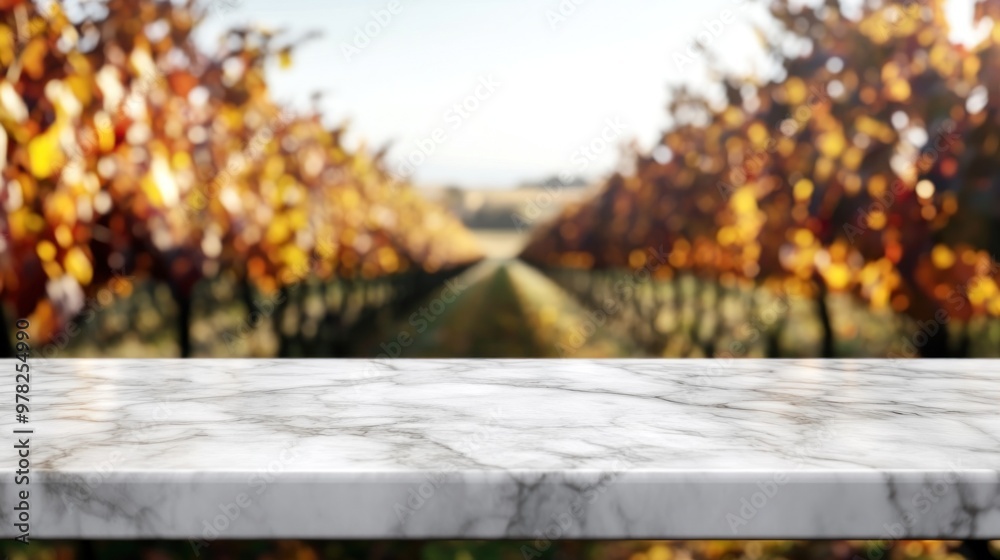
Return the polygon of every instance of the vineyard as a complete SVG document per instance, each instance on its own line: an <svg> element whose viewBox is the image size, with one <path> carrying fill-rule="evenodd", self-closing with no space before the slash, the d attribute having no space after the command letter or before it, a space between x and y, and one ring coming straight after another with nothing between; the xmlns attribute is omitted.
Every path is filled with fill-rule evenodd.
<svg viewBox="0 0 1000 560"><path fill-rule="evenodd" d="M637 154L630 172L613 175L596 199L567 209L557 220L538 231L521 255L595 307L625 301L627 310L616 317L651 354L681 356L871 356L930 357L996 355L1000 344L1000 269L996 261L1000 245L1000 101L995 94L1000 80L1000 2L978 2L976 21L993 25L979 44L970 49L949 40L943 1L905 4L864 3L857 17L844 16L834 0L796 11L786 2L772 2L768 20L756 23L761 43L776 63L773 79L717 73L718 91L698 92L682 86L673 91L668 111L673 125L649 154ZM649 249L665 249L667 260L646 273L644 282L629 284L614 279L647 265Z"/></svg>
<svg viewBox="0 0 1000 560"><path fill-rule="evenodd" d="M764 75L723 72L722 52L703 52L715 78L711 87L677 86L669 91L668 126L650 150L633 149L621 171L603 179L596 195L580 189L566 207L530 231L523 250L506 221L529 195L514 193L500 206L443 189L495 235L494 245L519 248L518 258L487 258L473 228L390 171L388 150L352 144L320 108L294 109L274 99L273 81L315 37L253 26L230 28L211 50L193 40L213 4L194 0L100 0L72 2L0 1L0 358L14 355L10 328L24 318L38 357L719 357L1000 357L1000 0L977 1L978 41L970 47L951 40L943 0L901 3L866 1L849 14L835 1L769 0L751 24L772 65ZM959 558L960 543L939 541L557 542L545 554L553 558L678 559ZM531 542L224 541L212 551L224 558L522 558ZM12 558L187 558L189 542L49 542L25 552L11 544L0 546ZM642 66L671 65L671 59L650 57Z"/></svg>
<svg viewBox="0 0 1000 560"><path fill-rule="evenodd" d="M7 0L0 32L0 142L3 154L0 281L7 316L27 318L51 353L92 354L111 348L124 355L143 355L142 345L154 340L154 355L352 355L355 335L380 337L444 282L481 259L475 238L456 218L386 172L385 152L343 146L343 126L327 126L319 109L295 112L271 99L264 67L270 61L286 68L311 35L292 37L253 27L230 29L211 54L195 44L191 35L207 13L195 3L117 1L68 7ZM667 110L672 124L653 151L634 155L630 171L613 175L596 197L570 206L555 220L537 229L521 256L589 311L606 315L606 327L632 340L596 355L722 356L958 356L995 354L1000 342L1000 269L1000 187L996 179L1000 133L995 90L1000 80L1000 23L972 48L951 41L941 1L920 5L867 5L849 18L832 2L800 10L775 1L767 18L754 22L761 44L776 64L770 77L717 73L717 90L676 87ZM529 302L511 319L544 343L528 354L552 355L574 332L542 336L554 307ZM519 266L500 284L522 294L555 290ZM1000 4L979 2L978 21L1000 22ZM427 347L428 355L447 355L454 350ZM518 354L495 348L485 354ZM648 260L660 250L663 263Z"/></svg>
<svg viewBox="0 0 1000 560"><path fill-rule="evenodd" d="M632 156L628 171L612 175L595 197L572 203L555 219L536 228L520 257L546 276L513 262L495 275L473 270L477 294L412 349L413 356L894 356L903 357L992 356L1000 352L1000 182L1000 103L994 93L1000 84L1000 3L978 2L976 18L987 31L973 48L951 41L941 0L924 4L865 6L848 18L833 0L808 9L778 1L752 23L775 68L766 76L715 72L715 89L673 88L667 110L671 124L653 150ZM318 108L294 111L271 99L265 65L288 67L313 35L291 36L252 26L230 29L211 53L197 46L191 36L208 11L197 3L112 1L73 6L5 0L0 25L0 201L0 283L6 327L16 318L27 318L46 355L211 356L372 356L436 290L483 258L475 237L457 218L387 172L386 151L344 146L344 126L329 126ZM0 351L10 354L9 333L1 332Z"/></svg>
<svg viewBox="0 0 1000 560"><path fill-rule="evenodd" d="M213 55L197 49L191 34L206 13L192 3L113 1L78 5L72 15L53 2L43 13L33 1L6 0L0 25L0 159L3 211L0 215L0 290L9 313L30 319L32 338L58 351L79 342L78 332L99 333L85 338L94 352L107 347L107 337L142 329L173 332L171 347L183 357L193 353L192 317L209 315L203 327L211 330L215 309L243 305L234 315L272 324L280 339L276 355L300 354L321 333L335 355L352 325L369 320L373 309L406 304L446 277L480 259L474 239L457 220L387 175L379 153L344 148L341 128L326 126L319 112L296 113L271 101L263 66L269 59L290 66L294 51L310 36L288 39L256 27L231 29ZM302 303L310 295L325 302L304 312ZM243 319L230 327L239 332Z"/></svg>

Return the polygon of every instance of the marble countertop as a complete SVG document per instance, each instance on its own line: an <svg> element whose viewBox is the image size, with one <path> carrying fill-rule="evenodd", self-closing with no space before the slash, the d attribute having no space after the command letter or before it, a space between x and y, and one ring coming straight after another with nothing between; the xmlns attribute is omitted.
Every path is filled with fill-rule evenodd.
<svg viewBox="0 0 1000 560"><path fill-rule="evenodd" d="M30 483L16 486L12 474L0 479L0 535L14 536L16 492L30 490L31 538L181 538L199 547L230 538L527 538L541 547L548 538L1000 538L1000 361L980 360L550 360L100 360L40 360L31 366ZM18 469L14 412L7 407L1 422L8 441L0 455L0 469L9 474ZM13 402L13 373L2 398Z"/></svg>

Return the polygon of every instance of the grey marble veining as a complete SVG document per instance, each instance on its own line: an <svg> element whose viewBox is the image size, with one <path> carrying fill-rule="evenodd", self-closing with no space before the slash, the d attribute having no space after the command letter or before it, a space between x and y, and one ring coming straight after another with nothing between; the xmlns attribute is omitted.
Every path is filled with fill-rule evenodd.
<svg viewBox="0 0 1000 560"><path fill-rule="evenodd" d="M394 360L38 360L31 376L31 538L184 538L206 547L215 539L259 537L360 538L648 538L1000 538L1000 361L776 360ZM14 536L16 458L13 411L7 408L2 420L8 443L0 455L1 489L0 535ZM12 382L0 391L13 402Z"/></svg>

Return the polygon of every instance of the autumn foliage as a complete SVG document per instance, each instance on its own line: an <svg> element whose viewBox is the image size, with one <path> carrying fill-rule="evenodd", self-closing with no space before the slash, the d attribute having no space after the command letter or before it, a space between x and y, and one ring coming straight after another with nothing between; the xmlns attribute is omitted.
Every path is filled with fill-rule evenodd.
<svg viewBox="0 0 1000 560"><path fill-rule="evenodd" d="M372 278L409 273L434 273L479 259L473 239L457 220L386 175L377 153L347 150L341 141L343 129L326 127L319 112L291 112L271 100L264 68L269 59L287 66L298 43L258 28L232 29L220 42L218 53L201 52L191 34L206 13L192 2L112 0L78 5L72 14L53 2L44 13L31 1L9 0L0 4L0 232L0 294L18 317L28 317L42 341L80 310L87 296L120 272L167 282L186 322L194 284L225 271L238 275L262 293L271 293L307 278Z"/></svg>
<svg viewBox="0 0 1000 560"><path fill-rule="evenodd" d="M770 25L757 28L764 48L782 63L774 77L720 75L717 97L680 88L672 92L669 111L673 124L652 154L637 155L632 173L613 175L595 200L566 210L558 220L539 231L522 256L541 265L590 269L642 266L647 248L663 246L669 253L669 265L656 269L660 278L690 273L725 286L756 285L816 300L828 336L823 355L833 355L827 297L835 292L853 293L875 309L887 309L942 326L920 350L925 357L955 353L955 340L948 341L949 321L1000 315L1000 276L995 257L1000 249L1000 97L1000 3L979 3L977 19L991 26L980 43L971 49L951 41L941 2L864 4L858 14L845 15L835 0L813 7L794 8L795 3L777 0L769 5Z"/></svg>

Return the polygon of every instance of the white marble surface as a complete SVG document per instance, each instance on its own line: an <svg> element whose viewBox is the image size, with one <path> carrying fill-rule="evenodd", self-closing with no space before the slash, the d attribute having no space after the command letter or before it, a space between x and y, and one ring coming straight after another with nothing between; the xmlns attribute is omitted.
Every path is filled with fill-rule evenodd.
<svg viewBox="0 0 1000 560"><path fill-rule="evenodd" d="M638 360L400 360L381 362L354 360L38 360L31 376L31 534L33 538L189 538L205 540L257 537L350 538L776 538L1000 538L1000 361ZM13 536L14 493L21 489L9 473L1 479L0 535ZM2 420L8 443L0 455L0 470L16 471L13 411L7 405ZM2 391L4 402L13 402L13 374Z"/></svg>

